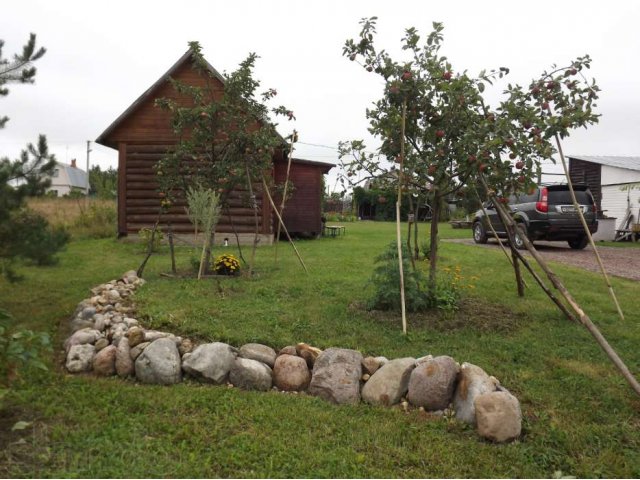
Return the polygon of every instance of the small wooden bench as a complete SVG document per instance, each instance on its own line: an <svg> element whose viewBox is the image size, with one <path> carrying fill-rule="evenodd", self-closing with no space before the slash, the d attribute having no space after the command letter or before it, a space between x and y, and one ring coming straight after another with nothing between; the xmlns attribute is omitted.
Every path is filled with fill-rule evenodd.
<svg viewBox="0 0 640 480"><path fill-rule="evenodd" d="M339 236L340 234L345 235L346 233L346 228L345 226L335 225L326 225L324 226L323 227L323 236L325 236L329 235L333 237Z"/></svg>

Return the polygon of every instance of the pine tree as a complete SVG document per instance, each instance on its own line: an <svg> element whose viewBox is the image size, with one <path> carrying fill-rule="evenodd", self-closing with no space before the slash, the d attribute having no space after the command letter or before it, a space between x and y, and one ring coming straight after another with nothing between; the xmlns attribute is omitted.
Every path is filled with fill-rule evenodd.
<svg viewBox="0 0 640 480"><path fill-rule="evenodd" d="M0 157L0 272L10 280L18 279L12 267L14 260L21 258L33 261L40 265L52 263L56 252L68 241L68 235L60 229L52 229L45 219L25 208L25 201L28 196L41 195L50 184L50 177L56 165L55 156L49 153L45 135L39 135L37 144L28 144L17 159L13 161L6 157ZM13 83L34 83L36 68L31 64L42 57L46 51L43 47L37 49L35 33L31 35L21 54L14 54L12 61L2 57L2 49L4 42L0 39L0 96L7 96L9 91L6 85ZM9 119L5 116L0 116L0 129L4 127Z"/></svg>

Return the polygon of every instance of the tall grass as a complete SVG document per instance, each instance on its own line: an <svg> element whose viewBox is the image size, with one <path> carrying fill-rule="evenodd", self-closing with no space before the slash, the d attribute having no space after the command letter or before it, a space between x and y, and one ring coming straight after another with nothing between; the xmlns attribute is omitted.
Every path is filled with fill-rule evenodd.
<svg viewBox="0 0 640 480"><path fill-rule="evenodd" d="M64 227L75 239L90 238L102 238L115 237L117 216L116 209L116 204L114 200L105 200L93 198L59 198L39 197L29 199L27 203L28 207L42 215L50 224Z"/></svg>

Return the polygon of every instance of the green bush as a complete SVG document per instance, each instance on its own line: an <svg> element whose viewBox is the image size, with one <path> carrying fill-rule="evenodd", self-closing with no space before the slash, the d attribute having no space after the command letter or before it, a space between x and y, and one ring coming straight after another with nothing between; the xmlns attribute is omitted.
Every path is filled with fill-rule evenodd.
<svg viewBox="0 0 640 480"><path fill-rule="evenodd" d="M53 265L57 260L54 254L62 249L69 239L69 235L63 227L51 227L44 217L30 209L25 208L11 212L10 221L0 225L0 271L7 279L16 280L20 277L13 270L14 260L19 259L32 261L37 265Z"/></svg>
<svg viewBox="0 0 640 480"><path fill-rule="evenodd" d="M475 288L466 282L458 266L453 269L445 267L439 275L433 294L429 292L427 275L422 271L420 263L414 269L410 263L408 248L402 245L405 294L405 304L407 312L416 312L434 309L449 311L457 310L464 288ZM397 244L393 241L375 260L376 265L370 283L374 285L375 290L367 305L369 309L400 311L400 277L398 265Z"/></svg>
<svg viewBox="0 0 640 480"><path fill-rule="evenodd" d="M30 330L20 330L13 327L14 319L7 311L0 309L0 392L5 387L9 387L12 382L19 376L20 372L29 367L36 368L43 370L47 369L40 357L40 352L43 350L51 351L50 341L47 333L41 332L34 332Z"/></svg>
<svg viewBox="0 0 640 480"><path fill-rule="evenodd" d="M331 212L327 212L325 215L327 222L352 222L356 221L355 215L347 213Z"/></svg>
<svg viewBox="0 0 640 480"><path fill-rule="evenodd" d="M370 281L376 290L368 303L369 309L386 310L395 310L400 311L401 307L400 300L400 277L398 265L398 251L396 242L391 242L380 256L375 259L376 266ZM409 260L409 253L406 246L402 244L405 293L405 304L408 312L424 311L430 307L426 288L426 278L420 268L413 269Z"/></svg>

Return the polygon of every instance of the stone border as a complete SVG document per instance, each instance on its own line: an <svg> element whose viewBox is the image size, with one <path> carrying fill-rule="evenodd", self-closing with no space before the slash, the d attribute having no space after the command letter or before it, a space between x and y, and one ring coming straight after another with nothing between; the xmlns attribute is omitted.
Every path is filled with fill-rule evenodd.
<svg viewBox="0 0 640 480"><path fill-rule="evenodd" d="M475 426L480 436L495 442L506 442L520 437L522 418L519 401L492 376L479 367L469 363L460 364L448 356L388 359L384 357L365 357L358 351L339 348L319 349L303 343L282 348L279 352L268 346L252 343L238 348L219 342L196 345L189 339L166 332L144 329L134 317L135 307L131 299L136 290L146 282L129 270L120 278L93 288L91 297L80 302L70 322L72 333L65 342L65 368L71 373L92 372L98 376L133 377L142 383L171 385L182 381L184 374L203 383L233 386L247 390L267 391L272 389L284 392L298 393L303 392L337 404L357 404L364 402L372 405L399 406L406 411L415 408L440 416L454 416L459 420Z"/></svg>

